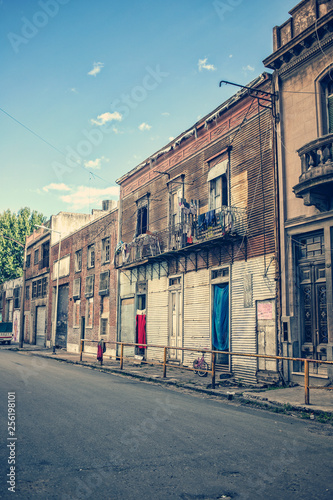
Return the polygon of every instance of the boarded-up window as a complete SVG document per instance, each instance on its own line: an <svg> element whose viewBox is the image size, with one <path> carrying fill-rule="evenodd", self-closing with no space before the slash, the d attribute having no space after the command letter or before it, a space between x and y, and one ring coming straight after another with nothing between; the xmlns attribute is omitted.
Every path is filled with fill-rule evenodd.
<svg viewBox="0 0 333 500"><path fill-rule="evenodd" d="M73 327L79 327L80 323L80 300L76 300L78 301L75 301L73 306L74 310L73 317Z"/></svg>
<svg viewBox="0 0 333 500"><path fill-rule="evenodd" d="M249 273L245 273L247 274L244 274L244 308L249 308L253 307L253 275Z"/></svg>
<svg viewBox="0 0 333 500"><path fill-rule="evenodd" d="M93 298L90 298L86 303L86 327L91 328L93 327Z"/></svg>
<svg viewBox="0 0 333 500"><path fill-rule="evenodd" d="M79 278L75 279L74 278L73 287L73 299L79 299L80 297L80 289L81 279Z"/></svg>

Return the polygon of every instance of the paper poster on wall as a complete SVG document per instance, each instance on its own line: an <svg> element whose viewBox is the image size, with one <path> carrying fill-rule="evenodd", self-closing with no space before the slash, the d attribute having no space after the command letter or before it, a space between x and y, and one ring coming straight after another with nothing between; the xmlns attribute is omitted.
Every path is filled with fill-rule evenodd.
<svg viewBox="0 0 333 500"><path fill-rule="evenodd" d="M19 310L15 310L13 316L13 340L14 342L18 342L19 338L20 322L20 312Z"/></svg>
<svg viewBox="0 0 333 500"><path fill-rule="evenodd" d="M257 319L260 320L272 320L273 318L273 300L268 300L264 301L258 301L257 304Z"/></svg>

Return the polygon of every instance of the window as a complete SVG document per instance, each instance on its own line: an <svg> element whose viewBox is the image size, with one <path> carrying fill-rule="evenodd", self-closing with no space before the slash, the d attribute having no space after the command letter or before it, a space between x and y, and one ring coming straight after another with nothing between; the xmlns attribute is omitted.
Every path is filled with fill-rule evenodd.
<svg viewBox="0 0 333 500"><path fill-rule="evenodd" d="M32 283L32 299L46 297L47 295L47 279L45 276L44 278L37 280Z"/></svg>
<svg viewBox="0 0 333 500"><path fill-rule="evenodd" d="M208 173L209 191L209 210L219 209L224 206L228 206L228 182L227 175L228 163L228 159L224 159L224 160L211 167Z"/></svg>
<svg viewBox="0 0 333 500"><path fill-rule="evenodd" d="M175 229L175 226L181 222L181 216L180 205L182 189L178 187L178 189L170 193L170 226Z"/></svg>
<svg viewBox="0 0 333 500"><path fill-rule="evenodd" d="M73 287L73 299L75 300L80 298L80 287L81 279L79 278L75 279L74 278Z"/></svg>
<svg viewBox="0 0 333 500"><path fill-rule="evenodd" d="M39 254L39 250L37 250L39 249L35 250L34 255L34 265L38 264Z"/></svg>
<svg viewBox="0 0 333 500"><path fill-rule="evenodd" d="M109 291L109 270L100 274L100 280L99 295L108 295Z"/></svg>
<svg viewBox="0 0 333 500"><path fill-rule="evenodd" d="M146 195L146 196L137 201L137 219L135 236L138 236L147 232L148 228L148 204L149 194Z"/></svg>
<svg viewBox="0 0 333 500"><path fill-rule="evenodd" d="M173 277L175 278L170 278L169 281L169 286L173 286L178 285L180 286L181 282L181 278L179 277Z"/></svg>
<svg viewBox="0 0 333 500"><path fill-rule="evenodd" d="M102 263L110 262L110 237L108 237L104 239L102 241Z"/></svg>
<svg viewBox="0 0 333 500"><path fill-rule="evenodd" d="M0 314L2 313L3 305L3 294L0 290ZM1 320L2 322L2 319Z"/></svg>
<svg viewBox="0 0 333 500"><path fill-rule="evenodd" d="M93 297L94 293L94 279L95 275L91 275L86 277L85 295L88 299L88 297Z"/></svg>
<svg viewBox="0 0 333 500"><path fill-rule="evenodd" d="M101 318L100 323L100 336L107 336L108 332L108 319L106 318Z"/></svg>
<svg viewBox="0 0 333 500"><path fill-rule="evenodd" d="M49 267L49 242L47 242L42 245L42 254L41 258L42 258L41 264L41 268L45 268Z"/></svg>
<svg viewBox="0 0 333 500"><path fill-rule="evenodd" d="M82 268L82 250L79 250L75 252L75 260L74 264L75 272L80 272Z"/></svg>
<svg viewBox="0 0 333 500"><path fill-rule="evenodd" d="M14 309L16 309L20 308L20 298L21 288L17 287L15 288L14 289Z"/></svg>
<svg viewBox="0 0 333 500"><path fill-rule="evenodd" d="M73 327L74 327L78 328L80 325L80 300L78 300L74 302L73 309L74 309L73 314Z"/></svg>
<svg viewBox="0 0 333 500"><path fill-rule="evenodd" d="M88 268L93 268L95 265L95 245L93 244L89 246L88 247L87 265Z"/></svg>
<svg viewBox="0 0 333 500"><path fill-rule="evenodd" d="M228 198L227 179L225 174L221 176L216 178L210 181L210 193L209 206L210 210L219 209L223 206L228 206Z"/></svg>
<svg viewBox="0 0 333 500"><path fill-rule="evenodd" d="M47 279L45 276L42 280L42 297L46 297L47 295Z"/></svg>
<svg viewBox="0 0 333 500"><path fill-rule="evenodd" d="M26 260L26 269L30 268L31 262L31 255L29 255L31 254L27 255Z"/></svg>
<svg viewBox="0 0 333 500"><path fill-rule="evenodd" d="M223 269L212 270L211 274L211 278L214 279L220 278L224 278L229 276L229 269L227 268L221 268Z"/></svg>
<svg viewBox="0 0 333 500"><path fill-rule="evenodd" d="M25 296L26 300L29 300L30 298L30 287L31 286L27 285L25 291Z"/></svg>
<svg viewBox="0 0 333 500"><path fill-rule="evenodd" d="M92 328L93 326L93 298L90 298L86 303L86 327L88 328Z"/></svg>
<svg viewBox="0 0 333 500"><path fill-rule="evenodd" d="M321 118L321 127L320 127L322 135L333 133L333 83L331 73L333 68L320 80L319 87L320 100Z"/></svg>

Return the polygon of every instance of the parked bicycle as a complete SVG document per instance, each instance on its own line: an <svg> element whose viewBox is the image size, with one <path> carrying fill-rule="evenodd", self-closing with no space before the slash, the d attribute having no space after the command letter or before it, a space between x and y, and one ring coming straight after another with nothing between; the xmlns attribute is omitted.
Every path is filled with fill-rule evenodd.
<svg viewBox="0 0 333 500"><path fill-rule="evenodd" d="M198 376L202 377L206 377L208 374L209 367L204 358L204 352L202 352L202 357L197 359L193 361L193 365L194 371Z"/></svg>

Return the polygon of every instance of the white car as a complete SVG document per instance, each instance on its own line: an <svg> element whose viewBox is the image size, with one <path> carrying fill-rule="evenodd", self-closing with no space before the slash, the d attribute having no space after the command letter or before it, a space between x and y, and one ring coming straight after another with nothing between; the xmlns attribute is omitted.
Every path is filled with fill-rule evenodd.
<svg viewBox="0 0 333 500"><path fill-rule="evenodd" d="M3 344L8 344L8 346L11 342L13 337L12 328L12 322L0 322L0 343Z"/></svg>

